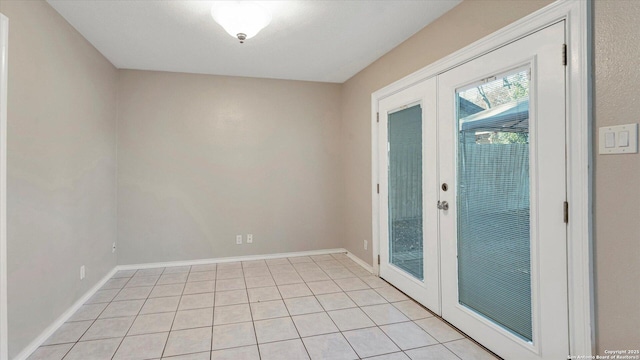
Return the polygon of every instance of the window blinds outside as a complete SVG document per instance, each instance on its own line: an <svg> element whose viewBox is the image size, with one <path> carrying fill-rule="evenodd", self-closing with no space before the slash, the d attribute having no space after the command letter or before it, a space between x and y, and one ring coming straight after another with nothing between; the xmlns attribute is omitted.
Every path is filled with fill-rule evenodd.
<svg viewBox="0 0 640 360"><path fill-rule="evenodd" d="M388 115L388 132L389 190L389 246L390 262L419 279L424 280L423 268L422 187L422 113L421 105L416 105Z"/></svg>
<svg viewBox="0 0 640 360"><path fill-rule="evenodd" d="M457 197L459 302L508 329L528 341L532 340L530 241L528 111L528 78L525 91L505 95L505 86L512 86L521 74L514 74L477 88L457 93L458 114L463 114L462 104L468 109L467 101L480 94L491 102L492 91L501 93L502 104L483 105L484 100L474 102L485 109L457 121L459 131ZM525 80L517 84L522 86Z"/></svg>

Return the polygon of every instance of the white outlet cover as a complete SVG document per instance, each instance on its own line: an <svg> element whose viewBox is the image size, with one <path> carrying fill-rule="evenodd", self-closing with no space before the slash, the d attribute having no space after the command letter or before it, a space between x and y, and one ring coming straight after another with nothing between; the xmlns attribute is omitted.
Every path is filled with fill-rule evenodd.
<svg viewBox="0 0 640 360"><path fill-rule="evenodd" d="M236 244L240 245L241 243L242 245L242 235L237 235L236 238Z"/></svg>
<svg viewBox="0 0 640 360"><path fill-rule="evenodd" d="M253 241L253 237L252 234L248 234L247 237L247 241L245 242L250 243L254 242Z"/></svg>
<svg viewBox="0 0 640 360"><path fill-rule="evenodd" d="M612 154L634 154L638 152L638 123L630 124L614 126L599 127L599 154L607 155ZM626 140L621 144L620 139Z"/></svg>
<svg viewBox="0 0 640 360"><path fill-rule="evenodd" d="M368 248L368 241L366 240L364 240L364 250L367 250Z"/></svg>

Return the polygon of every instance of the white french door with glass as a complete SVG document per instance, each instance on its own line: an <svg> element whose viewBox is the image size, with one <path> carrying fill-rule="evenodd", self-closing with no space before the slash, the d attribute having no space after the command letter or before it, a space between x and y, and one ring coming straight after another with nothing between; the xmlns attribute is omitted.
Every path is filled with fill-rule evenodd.
<svg viewBox="0 0 640 360"><path fill-rule="evenodd" d="M379 101L380 231L380 276L385 279L505 359L560 359L568 356L567 235L564 211L566 192L565 68L561 56L565 37L564 22L559 22Z"/></svg>
<svg viewBox="0 0 640 360"><path fill-rule="evenodd" d="M432 310L439 313L440 304L439 285L438 215L436 209L426 204L433 204L437 200L436 125L436 78L431 78L379 101L379 125L378 144L381 174L379 180L380 206L380 232L384 240L380 250L380 276Z"/></svg>

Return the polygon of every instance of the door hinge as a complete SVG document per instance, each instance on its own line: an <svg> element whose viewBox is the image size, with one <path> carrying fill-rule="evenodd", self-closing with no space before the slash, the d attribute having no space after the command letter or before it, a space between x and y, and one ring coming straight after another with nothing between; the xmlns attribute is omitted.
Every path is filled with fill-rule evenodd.
<svg viewBox="0 0 640 360"><path fill-rule="evenodd" d="M562 65L566 66L567 64L567 45L565 44L563 44L562 51Z"/></svg>
<svg viewBox="0 0 640 360"><path fill-rule="evenodd" d="M377 264L380 265L380 255L378 255L377 258Z"/></svg>
<svg viewBox="0 0 640 360"><path fill-rule="evenodd" d="M377 192L379 195L380 191L380 186L381 185L377 184Z"/></svg>
<svg viewBox="0 0 640 360"><path fill-rule="evenodd" d="M567 223L568 225L569 219L569 204L566 200L564 203L564 223Z"/></svg>
<svg viewBox="0 0 640 360"><path fill-rule="evenodd" d="M379 124L379 111L377 114L377 121Z"/></svg>

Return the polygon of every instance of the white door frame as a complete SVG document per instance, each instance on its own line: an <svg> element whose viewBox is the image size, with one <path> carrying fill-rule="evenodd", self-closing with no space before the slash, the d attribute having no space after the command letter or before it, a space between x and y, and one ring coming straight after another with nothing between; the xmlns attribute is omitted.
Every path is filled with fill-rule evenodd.
<svg viewBox="0 0 640 360"><path fill-rule="evenodd" d="M7 103L8 51L8 18L0 13L0 360L8 360L8 342L7 303L7 198Z"/></svg>
<svg viewBox="0 0 640 360"><path fill-rule="evenodd" d="M566 76L567 92L567 199L570 205L569 219L567 235L568 268L569 324L570 355L591 355L595 353L594 330L594 313L592 243L592 129L592 109L591 19L592 1L572 0L559 0L428 66L373 93L371 98L372 164L372 243L374 271L378 273L377 257L380 253L379 206L377 187L379 175L377 148L378 142L377 123L378 101L418 82L445 72L461 64L528 35L560 20L566 20L567 68Z"/></svg>

